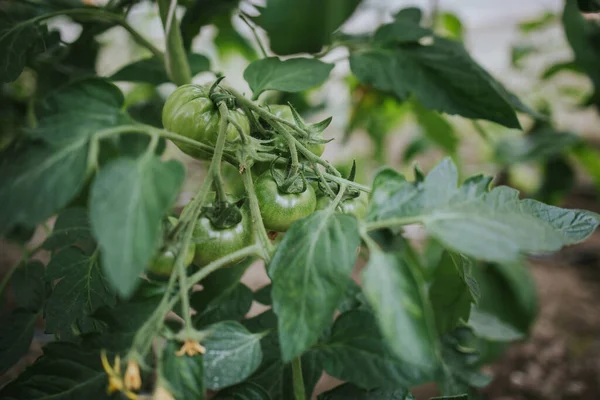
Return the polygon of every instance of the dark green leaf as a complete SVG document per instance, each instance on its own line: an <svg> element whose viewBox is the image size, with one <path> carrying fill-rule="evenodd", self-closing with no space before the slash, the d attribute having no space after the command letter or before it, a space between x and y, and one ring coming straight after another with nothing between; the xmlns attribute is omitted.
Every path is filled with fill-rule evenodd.
<svg viewBox="0 0 600 400"><path fill-rule="evenodd" d="M106 80L98 78L90 78L70 84L52 92L40 102L38 113L39 122L37 127L28 133L30 137L43 140L54 145L77 141L87 138L101 130L132 122L131 118L122 111L124 100L123 95L118 87Z"/></svg>
<svg viewBox="0 0 600 400"><path fill-rule="evenodd" d="M431 398L430 400L469 400L469 396L466 394L460 394L462 395L444 396L439 396Z"/></svg>
<svg viewBox="0 0 600 400"><path fill-rule="evenodd" d="M201 355L190 356L186 354L180 356L176 354L182 344L175 341L169 340L166 343L162 353L162 358L159 369L158 385L162 386L177 399L194 399L203 400L205 391L203 374L204 372L204 357Z"/></svg>
<svg viewBox="0 0 600 400"><path fill-rule="evenodd" d="M269 284L254 292L254 300L264 305L270 305L272 304L271 293L271 285Z"/></svg>
<svg viewBox="0 0 600 400"><path fill-rule="evenodd" d="M518 163L545 160L555 155L560 154L580 143L581 139L576 134L556 132L552 130L546 130L533 135L513 137L509 139L503 139L496 143L495 156L499 163L506 165L510 165Z"/></svg>
<svg viewBox="0 0 600 400"><path fill-rule="evenodd" d="M16 269L11 280L11 286L16 301L19 306L29 311L35 312L40 311L46 297L46 291L45 267L40 261L30 261Z"/></svg>
<svg viewBox="0 0 600 400"><path fill-rule="evenodd" d="M181 29L182 37L185 49L190 49L194 38L198 36L202 27L216 22L225 18L231 19L231 15L238 6L240 0L190 0L186 12L183 17L181 23Z"/></svg>
<svg viewBox="0 0 600 400"><path fill-rule="evenodd" d="M163 83L171 82L166 72L165 65L155 57L152 57L129 64L122 68L110 77L111 80L116 81L143 82L155 85L159 85ZM188 54L188 62L193 77L201 72L210 71L210 62L208 58L200 54Z"/></svg>
<svg viewBox="0 0 600 400"><path fill-rule="evenodd" d="M231 54L240 54L248 60L255 60L257 57L257 52L252 42L238 32L233 25L231 15L225 15L216 18L212 21L218 32L214 39L214 43L221 57L225 58Z"/></svg>
<svg viewBox="0 0 600 400"><path fill-rule="evenodd" d="M38 312L34 312L19 308L4 316L0 329L0 373L3 373L21 359L29 350L34 334L35 324L39 317Z"/></svg>
<svg viewBox="0 0 600 400"><path fill-rule="evenodd" d="M47 250L57 250L71 245L82 244L87 244L92 241L91 232L89 224L89 217L85 208L69 208L60 213L54 225L51 235L44 241L43 248Z"/></svg>
<svg viewBox="0 0 600 400"><path fill-rule="evenodd" d="M276 90L286 92L299 92L321 84L326 81L334 65L325 63L316 59L308 58L294 58L283 61L276 57L270 57L252 62L244 71L244 78L248 83L254 94L255 98L266 90Z"/></svg>
<svg viewBox="0 0 600 400"><path fill-rule="evenodd" d="M283 360L287 362L305 351L316 342L323 329L330 325L334 311L340 302L351 279L350 276L357 257L357 249L360 243L357 220L352 216L327 211L318 211L303 219L294 223L284 237L269 266L268 271L272 281L273 310L278 315L278 326Z"/></svg>
<svg viewBox="0 0 600 400"><path fill-rule="evenodd" d="M312 398L313 391L323 372L318 356L315 352L309 352L301 356L302 371L303 381L306 395L308 398ZM286 364L283 371L282 382L282 390L281 399L294 398L294 385L292 365L290 364Z"/></svg>
<svg viewBox="0 0 600 400"><path fill-rule="evenodd" d="M600 12L600 0L577 0L580 10L584 12Z"/></svg>
<svg viewBox="0 0 600 400"><path fill-rule="evenodd" d="M421 10L417 8L410 8L399 11L396 15L393 23L385 24L378 28L374 36L374 40L382 44L397 43L414 43L427 36L433 35L432 31L419 25L421 18Z"/></svg>
<svg viewBox="0 0 600 400"><path fill-rule="evenodd" d="M182 165L175 161L161 162L158 157L147 154L137 159L121 158L110 163L98 173L92 188L90 206L90 217L92 229L102 251L102 264L108 280L121 296L126 297L132 293L138 283L138 275L144 271L153 256L160 237L161 221L174 202L184 178L184 171Z"/></svg>
<svg viewBox="0 0 600 400"><path fill-rule="evenodd" d="M423 278L397 253L384 253L376 248L370 246L370 255L369 262L362 275L363 289L367 299L374 310L380 329L390 348L399 359L418 366L425 371L431 371L436 367L435 347L436 339L435 328L431 323L432 315L428 315L427 300Z"/></svg>
<svg viewBox="0 0 600 400"><path fill-rule="evenodd" d="M300 53L315 53L320 52L323 46L331 42L332 34L354 11L361 0L268 0L265 8L259 7L261 15L253 19L269 34L271 48L276 54L285 55Z"/></svg>
<svg viewBox="0 0 600 400"><path fill-rule="evenodd" d="M455 114L474 119L486 119L513 128L521 128L513 107L512 100L507 91L472 59L460 43L436 37L431 45L399 45L392 48L375 48L350 55L350 64L352 71L361 82L393 94L401 101L407 100L412 95L427 108L451 114ZM478 98L475 103L472 98Z"/></svg>
<svg viewBox="0 0 600 400"><path fill-rule="evenodd" d="M271 400L271 398L268 393L268 392L258 385L250 382L246 382L223 390L217 393L217 395L212 399L217 400Z"/></svg>
<svg viewBox="0 0 600 400"><path fill-rule="evenodd" d="M39 400L46 399L61 400L80 399L109 400L111 396L106 395L107 375L101 366L100 357L97 350L92 351L83 349L70 343L63 342L49 343L44 348L44 355L38 359L35 363L17 378L0 391L0 397L4 400L19 400L24 399Z"/></svg>
<svg viewBox="0 0 600 400"><path fill-rule="evenodd" d="M114 294L110 289L107 281L100 268L97 254L87 255L75 247L68 247L52 257L46 271L49 281L60 280L54 287L48 301L46 312L46 330L51 333L64 332L70 332L72 324L76 322L80 324L99 307L114 305L116 300ZM98 324L92 324L95 331L99 329Z"/></svg>
<svg viewBox="0 0 600 400"><path fill-rule="evenodd" d="M600 52L594 48L592 41L592 32L600 30L594 22L586 20L581 13L575 0L566 0L562 20L567 39L575 55L575 61L586 73L590 78L596 88L600 88Z"/></svg>
<svg viewBox="0 0 600 400"><path fill-rule="evenodd" d="M421 384L431 380L432 376L424 373L414 364L410 361L401 361L393 355L379 331L374 317L370 312L354 310L342 314L335 322L329 339L312 350L318 353L321 364L328 374L339 379L353 383L360 387L368 389L379 388L395 389L399 387L409 387Z"/></svg>
<svg viewBox="0 0 600 400"><path fill-rule="evenodd" d="M413 400L415 399L408 389L391 389L385 390L381 389L365 390L349 383L345 383L333 389L318 396L318 400L350 400L348 399L357 400Z"/></svg>
<svg viewBox="0 0 600 400"><path fill-rule="evenodd" d="M217 300L210 302L208 306L199 313L194 316L194 325L199 328L218 322L226 320L240 320L249 312L253 299L253 293L245 284L239 284L231 291L226 293Z"/></svg>
<svg viewBox="0 0 600 400"><path fill-rule="evenodd" d="M413 101L412 106L414 112L418 123L420 126L423 134L433 142L449 154L455 154L459 140L454 131L452 125L442 116L434 112L426 110L420 103Z"/></svg>
<svg viewBox="0 0 600 400"><path fill-rule="evenodd" d="M433 280L429 289L429 298L434 311L437 329L440 335L453 331L461 319L466 322L469 318L472 303L476 302L479 296L479 289L476 282L472 277L470 271L470 265L465 265L465 260L458 255L445 251L435 271Z"/></svg>
<svg viewBox="0 0 600 400"><path fill-rule="evenodd" d="M0 235L16 224L23 224L29 226L34 226L51 216L55 212L69 203L81 189L85 182L88 159L88 143L84 138L60 147L50 147L39 145L33 145L2 155L0 163L0 216Z"/></svg>
<svg viewBox="0 0 600 400"><path fill-rule="evenodd" d="M244 380L254 372L260 364L262 359L262 352L259 340L263 337L262 333L252 334L241 324L231 321L227 321L211 325L208 329L208 335L201 343L207 348L204 357L204 379L207 389L216 390L239 383Z"/></svg>
<svg viewBox="0 0 600 400"><path fill-rule="evenodd" d="M567 62L563 62L552 65L545 70L544 71L541 76L542 80L546 80L552 78L560 72L569 71L576 73L583 73L582 69L578 65L578 64L573 61L569 61Z"/></svg>

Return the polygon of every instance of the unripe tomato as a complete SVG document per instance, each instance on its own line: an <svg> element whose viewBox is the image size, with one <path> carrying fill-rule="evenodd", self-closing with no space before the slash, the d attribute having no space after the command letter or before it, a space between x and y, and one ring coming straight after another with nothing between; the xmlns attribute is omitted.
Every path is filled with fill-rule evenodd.
<svg viewBox="0 0 600 400"><path fill-rule="evenodd" d="M192 84L188 84L179 87L169 96L164 106L162 114L162 121L165 129L208 145L215 146L218 136L220 116L218 109L209 97L209 87ZM244 113L240 110L229 110L229 117L241 127L243 134L249 135L250 130L250 124ZM180 143L176 143L179 148L188 155L202 159L208 159L207 155L188 145ZM237 129L233 124L229 124L226 133L228 142L239 140L239 134Z"/></svg>
<svg viewBox="0 0 600 400"><path fill-rule="evenodd" d="M316 198L314 190L311 185L307 185L305 192L294 194L288 194L281 191L278 187L270 172L268 171L259 177L255 183L256 194L258 199L261 214L265 228L272 231L283 232L287 231L293 222L309 215L315 210L316 204Z"/></svg>
<svg viewBox="0 0 600 400"><path fill-rule="evenodd" d="M269 109L271 113L280 118L290 122L295 123L295 120L291 108L287 105L269 105ZM308 144L304 143L307 149L317 156L321 156L323 154L325 147L325 143L312 143ZM278 136L275 143L278 148L283 150L287 150L287 142L282 136ZM320 139L321 135L318 136Z"/></svg>
<svg viewBox="0 0 600 400"><path fill-rule="evenodd" d="M202 267L229 254L248 246L253 243L253 233L251 223L251 219L247 207L243 207L240 209L242 216L241 221L236 225L232 227L224 229L219 229L213 225L211 221L205 216L201 216L197 222L193 234L193 240L196 245L196 252L194 258L194 262L198 267Z"/></svg>
<svg viewBox="0 0 600 400"><path fill-rule="evenodd" d="M359 219L364 217L367 213L368 209L368 195L362 191L358 197L341 201L340 205L342 213L352 215ZM324 196L318 199L316 209L320 210L324 210L332 203L332 199L328 196Z"/></svg>
<svg viewBox="0 0 600 400"><path fill-rule="evenodd" d="M221 168L222 176L224 181L225 189L226 193L234 199L240 199L245 196L245 189L242 177L240 173L238 168L226 162L223 162Z"/></svg>
<svg viewBox="0 0 600 400"><path fill-rule="evenodd" d="M169 247L169 249L163 251L156 257L152 263L149 268L149 272L154 275L160 277L169 277L171 274L174 268L177 255L173 249ZM196 245L192 242L187 249L184 261L184 264L187 268L192 262L194 257Z"/></svg>

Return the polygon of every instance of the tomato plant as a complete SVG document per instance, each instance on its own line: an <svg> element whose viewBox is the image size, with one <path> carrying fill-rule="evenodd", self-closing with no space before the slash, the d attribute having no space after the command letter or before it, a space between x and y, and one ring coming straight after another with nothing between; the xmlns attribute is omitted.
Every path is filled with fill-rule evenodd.
<svg viewBox="0 0 600 400"><path fill-rule="evenodd" d="M536 313L534 287L526 266L526 255L553 252L586 239L600 225L600 217L593 212L561 208L523 197L512 186L492 185L493 177L480 174L464 178L458 151L459 139L445 114L518 131L527 120L529 136L537 144L539 126L551 126L549 118L530 108L475 61L461 43L462 31L456 18L435 12L426 19L419 8L404 8L372 32L353 34L338 29L357 9L368 6L359 0L270 0L247 15L248 2L156 0L165 40L161 46L145 37L129 18L135 0L84 1L30 1L0 2L0 76L3 82L0 169L0 236L23 245L23 257L0 282L3 298L9 298L0 328L0 373L14 366L28 350L39 323L49 339L40 358L0 390L1 399L145 398L164 399L333 399L412 399L411 387L435 381L443 398L466 399L491 380L480 369L489 356L484 350L527 337ZM339 69L351 95L347 135L364 128L375 143L374 159L383 165L385 141L402 118L412 115L425 133L408 147L413 156L434 144L448 154L426 173L415 165L406 174L379 164L372 177L363 159L345 176L322 154L336 128L331 117L315 122L304 113L310 107L310 91L336 76ZM576 57L571 64L589 79L595 89L588 104L599 107L600 27L582 16L578 4L597 11L596 1L566 0L562 22ZM119 26L147 55L110 74L99 74L100 34ZM233 52L248 60L243 75L251 94L233 86L208 56L194 52L194 38L209 24L218 28L214 40L220 62ZM173 156L171 143L207 165L192 197L179 196L186 176L185 166ZM66 41L50 22L61 15L82 29L75 39ZM252 263L265 273L271 283L259 290L241 282ZM315 385L324 372L345 383L323 393L315 393ZM428 239L418 246L404 234L408 225L420 225ZM498 157L505 165L523 159L508 146ZM555 156L572 144L567 134L546 153ZM267 105L271 94L292 99L289 104ZM34 246L31 237L39 225L45 233L42 243ZM251 27L252 39L236 31L240 21ZM165 273L165 280L147 279L148 268ZM248 315L254 300L265 306L259 314ZM333 58L337 48L346 48L347 58ZM201 73L211 81L196 82ZM579 158L594 164L589 154ZM177 214L173 224L163 222Z"/></svg>

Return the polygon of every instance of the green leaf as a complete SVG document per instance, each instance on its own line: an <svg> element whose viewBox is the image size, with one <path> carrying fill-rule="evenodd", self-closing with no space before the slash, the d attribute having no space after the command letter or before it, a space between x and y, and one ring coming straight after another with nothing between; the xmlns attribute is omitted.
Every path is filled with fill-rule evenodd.
<svg viewBox="0 0 600 400"><path fill-rule="evenodd" d="M561 72L570 71L576 73L583 73L583 71L576 62L572 61L568 61L566 62L562 62L554 64L545 69L541 76L541 80L547 80L552 78Z"/></svg>
<svg viewBox="0 0 600 400"><path fill-rule="evenodd" d="M355 400L413 400L415 399L408 389L392 389L385 390L381 389L365 390L349 383L345 383L333 389L318 396L318 400L346 400L350 399Z"/></svg>
<svg viewBox="0 0 600 400"><path fill-rule="evenodd" d="M118 126L124 124L132 123L132 119L122 111L124 100L123 94L118 87L106 80L98 78L91 78L78 81L63 87L52 92L41 101L37 111L39 120L36 128L27 132L30 137L43 140L54 145L70 142L89 137L101 130Z"/></svg>
<svg viewBox="0 0 600 400"><path fill-rule="evenodd" d="M438 22L437 26L442 29L444 36L457 40L462 41L464 37L464 28L462 23L458 16L452 13L446 12L441 12L438 17Z"/></svg>
<svg viewBox="0 0 600 400"><path fill-rule="evenodd" d="M333 33L354 11L361 0L267 0L266 8L258 7L261 14L253 20L268 32L271 48L276 54L285 55L300 53L319 53L323 46L331 43Z"/></svg>
<svg viewBox="0 0 600 400"><path fill-rule="evenodd" d="M514 341L525 338L525 333L506 323L493 314L481 312L475 307L470 314L470 318L468 321L469 326L473 328L475 333L480 337L488 340L497 341Z"/></svg>
<svg viewBox="0 0 600 400"><path fill-rule="evenodd" d="M26 399L37 400L48 399L59 400L80 399L109 400L111 396L106 395L107 375L101 366L100 357L97 351L85 350L73 344L64 342L49 343L44 348L44 355L16 379L3 388L0 392L0 397L4 400L13 400Z"/></svg>
<svg viewBox="0 0 600 400"><path fill-rule="evenodd" d="M269 284L255 291L253 295L253 299L259 303L265 305L270 305L272 304L271 293L271 285Z"/></svg>
<svg viewBox="0 0 600 400"><path fill-rule="evenodd" d="M587 13L590 12L600 12L600 0L577 0L578 5L580 10Z"/></svg>
<svg viewBox="0 0 600 400"><path fill-rule="evenodd" d="M518 27L520 31L524 33L528 33L539 30L545 29L554 24L558 21L557 15L551 12L545 12L540 16L534 19L519 23Z"/></svg>
<svg viewBox="0 0 600 400"><path fill-rule="evenodd" d="M206 349L204 356L204 379L207 389L216 390L242 382L254 372L260 364L262 359L262 353L260 341L264 334L252 334L241 324L231 321L216 323L208 328L208 335L202 342Z"/></svg>
<svg viewBox="0 0 600 400"><path fill-rule="evenodd" d="M181 164L175 161L162 162L154 155L147 154L137 159L121 158L113 161L99 172L92 186L90 205L90 216L92 229L102 251L102 264L107 278L122 297L129 297L138 283L138 275L144 271L153 256L161 234L161 221L174 202L184 178L184 170Z"/></svg>
<svg viewBox="0 0 600 400"><path fill-rule="evenodd" d="M362 83L372 85L378 89L392 93L401 101L405 101L412 95L427 108L450 114L456 114L473 119L484 119L495 122L511 128L521 128L512 104L513 100L504 88L472 59L461 44L447 39L436 37L431 45L423 45L415 44L376 48L352 54L350 58L351 71Z"/></svg>
<svg viewBox="0 0 600 400"><path fill-rule="evenodd" d="M0 326L0 374L3 373L20 360L29 350L34 334L35 324L39 317L38 312L34 312L21 308L13 310L10 314L5 315Z"/></svg>
<svg viewBox="0 0 600 400"><path fill-rule="evenodd" d="M308 398L312 398L313 392L317 383L322 376L323 370L317 354L312 351L301 356L302 372L304 386L306 395ZM290 399L294 398L294 382L292 365L288 363L284 366L282 380L282 392L280 398L283 399Z"/></svg>
<svg viewBox="0 0 600 400"><path fill-rule="evenodd" d="M417 121L421 128L423 134L434 143L451 155L456 153L459 140L455 133L451 124L442 116L434 112L429 111L416 101L412 101L412 108L415 114Z"/></svg>
<svg viewBox="0 0 600 400"><path fill-rule="evenodd" d="M247 314L251 307L253 299L253 293L245 284L238 284L234 289L218 299L218 301L213 301L203 310L194 317L194 325L199 328L218 322L226 320L241 320Z"/></svg>
<svg viewBox="0 0 600 400"><path fill-rule="evenodd" d="M330 325L334 311L342 299L351 279L350 277L357 257L357 249L360 244L357 220L353 216L336 213L329 210L316 212L305 218L294 223L284 237L267 269L272 281L273 310L278 317L278 328L283 360L287 362L305 351L318 340L321 331Z"/></svg>
<svg viewBox="0 0 600 400"><path fill-rule="evenodd" d="M17 303L21 308L34 312L40 311L46 298L47 286L46 288L45 267L40 261L30 261L16 269L11 280L11 285L14 297Z"/></svg>
<svg viewBox="0 0 600 400"><path fill-rule="evenodd" d="M371 389L378 387L392 389L400 387L410 387L424 383L432 379L431 375L423 373L416 365L411 362L402 361L393 355L380 333L373 315L365 311L353 310L340 315L333 325L331 334L327 341L317 346L313 351L318 353L321 364L327 373L336 378L353 383L362 388Z"/></svg>
<svg viewBox="0 0 600 400"><path fill-rule="evenodd" d="M429 173L423 184L407 182L404 177L389 169L381 170L374 181L368 218L372 220L381 220L396 218L422 223L428 233L452 250L478 259L499 262L511 262L519 258L522 253L538 253L555 251L566 245L578 242L589 236L597 228L600 216L590 212L555 208L530 200L520 200L518 191L507 187L497 187L489 192L484 191L489 182L481 177L478 183L472 182L458 189L456 167L449 159L445 159Z"/></svg>
<svg viewBox="0 0 600 400"><path fill-rule="evenodd" d="M0 12L0 52L3 56L0 62L0 82L11 82L17 79L31 57L44 51L44 38L47 33L47 29L45 25L39 25L31 20L20 20L8 14L7 5Z"/></svg>
<svg viewBox="0 0 600 400"><path fill-rule="evenodd" d="M43 245L43 249L54 251L72 245L80 244L85 245L89 245L92 240L89 218L87 211L83 208L69 208L60 213L55 223L51 234L45 241Z"/></svg>
<svg viewBox="0 0 600 400"><path fill-rule="evenodd" d="M419 25L422 15L421 9L416 8L408 8L402 10L396 14L394 22L380 26L375 33L374 40L382 44L399 43L415 43L424 37L433 35L432 31Z"/></svg>
<svg viewBox="0 0 600 400"><path fill-rule="evenodd" d="M271 398L268 393L268 392L258 385L250 382L246 382L223 390L217 393L217 395L212 399L217 400L271 400Z"/></svg>
<svg viewBox="0 0 600 400"><path fill-rule="evenodd" d="M84 320L98 308L104 306L111 306L115 304L116 300L114 295L101 271L97 254L88 255L75 247L70 247L61 251L53 257L48 265L46 273L49 281L61 280L56 283L48 300L46 311L46 331L53 333L66 333L71 331L71 327L76 321L81 327ZM94 331L101 329L97 324L91 323Z"/></svg>
<svg viewBox="0 0 600 400"><path fill-rule="evenodd" d="M230 25L232 16L241 0L204 0L202 1L191 1L186 4L186 11L181 21L181 32L185 50L190 50L193 39L199 35L202 27L207 25L216 24L219 29L221 26L218 22L228 18Z"/></svg>
<svg viewBox="0 0 600 400"><path fill-rule="evenodd" d="M596 88L600 88L600 52L594 48L592 40L592 35L594 31L596 32L600 31L594 22L585 20L578 7L576 0L566 0L562 20L564 27L566 37L575 55L575 61L586 73L590 78Z"/></svg>
<svg viewBox="0 0 600 400"><path fill-rule="evenodd" d="M369 262L362 274L363 290L376 315L379 327L390 348L399 359L418 366L424 371L432 371L435 367L437 362L435 354L436 339L435 328L428 320L432 316L428 316L427 301L424 280L406 260L396 253L384 253L373 246L369 246L370 254Z"/></svg>
<svg viewBox="0 0 600 400"><path fill-rule="evenodd" d="M170 81L166 71L164 63L155 57L151 57L134 62L125 66L111 76L110 79L114 81L144 82L155 85L159 85ZM205 71L210 71L210 60L202 54L188 54L188 62L193 76Z"/></svg>
<svg viewBox="0 0 600 400"><path fill-rule="evenodd" d="M194 399L203 400L205 391L203 378L204 362L202 355L190 356L186 354L179 356L176 353L182 344L169 339L166 343L162 353L162 359L159 364L158 381L158 385L162 386L177 399Z"/></svg>
<svg viewBox="0 0 600 400"><path fill-rule="evenodd" d="M0 191L0 235L6 232L16 224L22 224L28 226L34 226L48 218L55 212L66 205L78 194L85 182L88 159L88 144L86 140L81 139L59 147L50 147L36 144L3 154L0 158Z"/></svg>
<svg viewBox="0 0 600 400"><path fill-rule="evenodd" d="M294 58L283 61L276 57L269 57L252 62L244 71L244 78L248 83L256 99L264 90L276 90L286 92L298 92L309 89L325 82L334 66L334 64L328 64L312 58Z"/></svg>
<svg viewBox="0 0 600 400"><path fill-rule="evenodd" d="M434 311L437 329L440 335L453 331L460 320L468 321L471 309L471 304L477 301L479 294L479 290L477 283L471 275L470 269L470 265L465 265L465 260L458 255L445 251L435 271L433 280L429 289L429 298Z"/></svg>
<svg viewBox="0 0 600 400"><path fill-rule="evenodd" d="M430 400L469 400L469 396L466 394L460 394L462 395L444 396L439 396L431 398Z"/></svg>
<svg viewBox="0 0 600 400"><path fill-rule="evenodd" d="M518 163L538 161L543 161L551 157L562 153L579 144L581 140L578 136L570 133L557 132L553 130L545 130L532 135L511 137L512 138L500 140L496 143L495 156L499 163L506 165L510 165Z"/></svg>

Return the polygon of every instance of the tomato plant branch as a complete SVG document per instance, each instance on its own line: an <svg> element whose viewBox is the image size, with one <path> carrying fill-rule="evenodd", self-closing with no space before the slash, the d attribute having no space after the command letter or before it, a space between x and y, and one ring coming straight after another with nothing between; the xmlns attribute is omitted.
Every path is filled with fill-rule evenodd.
<svg viewBox="0 0 600 400"><path fill-rule="evenodd" d="M313 164L312 167L314 171L317 175L323 184L325 189L325 190L330 197L335 197L335 193L333 191L330 187L323 173L316 164Z"/></svg>
<svg viewBox="0 0 600 400"><path fill-rule="evenodd" d="M245 169L242 174L243 183L245 188L246 194L248 197L249 204L252 221L252 226L256 237L261 245L263 250L261 256L267 264L270 261L273 250L273 246L269 238L261 216L259 205L252 177L251 169Z"/></svg>
<svg viewBox="0 0 600 400"><path fill-rule="evenodd" d="M267 59L268 55L262 42L258 34L256 27L252 24L250 22L246 15L242 13L240 13L240 17L246 24L251 30L255 40L257 43L259 47L262 57Z"/></svg>
<svg viewBox="0 0 600 400"><path fill-rule="evenodd" d="M335 209L341 201L344 194L346 190L347 186L346 184L341 184L340 187L338 194L335 197L332 202L330 206L331 208L331 210L336 210Z"/></svg>
<svg viewBox="0 0 600 400"><path fill-rule="evenodd" d="M346 184L347 186L355 188L367 193L371 193L371 188L365 185L360 184L346 179L339 176L332 175L328 173L323 173L323 176L329 180L341 184Z"/></svg>
<svg viewBox="0 0 600 400"><path fill-rule="evenodd" d="M378 221L370 222L365 224L366 230L369 231L392 227L397 226L402 226L420 223L424 222L422 216L416 216L414 217L392 218Z"/></svg>
<svg viewBox="0 0 600 400"><path fill-rule="evenodd" d="M176 15L177 0L158 0L159 11L165 32L166 42L166 55L165 64L167 72L172 81L179 86L186 84L191 83L191 72L181 34L179 22Z"/></svg>
<svg viewBox="0 0 600 400"><path fill-rule="evenodd" d="M301 358L300 356L293 359L292 362L293 385L295 400L305 400L306 398L302 368Z"/></svg>

